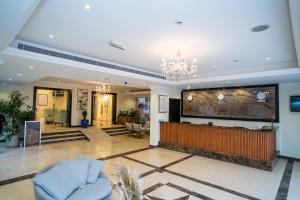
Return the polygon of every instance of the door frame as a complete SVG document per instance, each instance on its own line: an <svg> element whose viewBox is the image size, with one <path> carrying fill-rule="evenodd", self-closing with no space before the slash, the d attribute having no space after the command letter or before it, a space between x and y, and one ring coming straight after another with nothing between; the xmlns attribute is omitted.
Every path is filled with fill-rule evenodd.
<svg viewBox="0 0 300 200"><path fill-rule="evenodd" d="M54 90L67 91L67 121L68 119L67 127L73 127L71 126L72 116L72 89L55 88L47 87L34 86L33 97L33 105L32 107L36 115L36 100L37 90L39 89L50 90Z"/></svg>
<svg viewBox="0 0 300 200"><path fill-rule="evenodd" d="M112 123L115 124L116 124L117 104L117 93L106 93L113 96L112 101ZM96 91L92 91L91 98L92 103L91 104L91 126L93 126L93 122L94 108L94 94L98 93Z"/></svg>

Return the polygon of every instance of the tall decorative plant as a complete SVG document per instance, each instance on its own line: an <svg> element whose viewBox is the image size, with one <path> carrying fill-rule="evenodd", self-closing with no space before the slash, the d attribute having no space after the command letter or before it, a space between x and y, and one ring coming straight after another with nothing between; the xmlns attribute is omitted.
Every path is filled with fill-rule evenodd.
<svg viewBox="0 0 300 200"><path fill-rule="evenodd" d="M9 94L9 95L7 99L0 99L0 113L1 113L5 116L6 120L4 124L3 133L8 141L10 141L11 137L19 134L21 126L21 123L25 114L24 111L21 110L23 106L25 106L28 99L28 97L26 96L22 96L22 95L19 91L15 90Z"/></svg>

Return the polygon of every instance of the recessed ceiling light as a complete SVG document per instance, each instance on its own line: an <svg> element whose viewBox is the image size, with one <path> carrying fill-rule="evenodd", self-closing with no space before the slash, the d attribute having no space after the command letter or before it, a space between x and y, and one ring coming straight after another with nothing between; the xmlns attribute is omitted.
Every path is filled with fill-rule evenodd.
<svg viewBox="0 0 300 200"><path fill-rule="evenodd" d="M10 81L12 81L12 78L7 79Z"/></svg>
<svg viewBox="0 0 300 200"><path fill-rule="evenodd" d="M109 41L110 46L123 50L126 50L127 49L123 44L116 42L112 40Z"/></svg>
<svg viewBox="0 0 300 200"><path fill-rule="evenodd" d="M84 10L90 10L91 8L92 7L88 4L85 4L84 8L86 9Z"/></svg>
<svg viewBox="0 0 300 200"><path fill-rule="evenodd" d="M175 18L175 23L178 25L182 25L183 24L183 20L181 18L177 18L176 20Z"/></svg>
<svg viewBox="0 0 300 200"><path fill-rule="evenodd" d="M19 76L19 77L23 75L20 73L18 73L17 76Z"/></svg>
<svg viewBox="0 0 300 200"><path fill-rule="evenodd" d="M51 38L53 38L55 37L51 34L50 33L49 38L53 39Z"/></svg>
<svg viewBox="0 0 300 200"><path fill-rule="evenodd" d="M234 62L239 62L239 60L240 59L236 58L235 57Z"/></svg>
<svg viewBox="0 0 300 200"><path fill-rule="evenodd" d="M269 27L269 25L259 25L254 27L250 30L253 32L261 32L267 30Z"/></svg>
<svg viewBox="0 0 300 200"><path fill-rule="evenodd" d="M269 57L266 58L267 62L268 61L272 59Z"/></svg>
<svg viewBox="0 0 300 200"><path fill-rule="evenodd" d="M34 69L34 66L29 66L30 69Z"/></svg>

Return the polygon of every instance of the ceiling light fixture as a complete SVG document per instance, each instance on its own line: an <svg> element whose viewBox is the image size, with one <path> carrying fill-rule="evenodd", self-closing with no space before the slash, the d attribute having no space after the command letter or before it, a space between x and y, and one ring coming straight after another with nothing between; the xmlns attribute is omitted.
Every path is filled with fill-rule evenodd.
<svg viewBox="0 0 300 200"><path fill-rule="evenodd" d="M267 57L266 60L269 61L272 59L269 57Z"/></svg>
<svg viewBox="0 0 300 200"><path fill-rule="evenodd" d="M96 86L96 92L99 94L106 94L110 93L111 89L112 88L108 85L106 85L102 82L100 82L100 84Z"/></svg>
<svg viewBox="0 0 300 200"><path fill-rule="evenodd" d="M267 25L259 25L254 27L250 30L253 32L261 32L266 30L271 26Z"/></svg>
<svg viewBox="0 0 300 200"><path fill-rule="evenodd" d="M110 46L123 50L127 50L127 49L123 44L116 42L112 40L109 41Z"/></svg>
<svg viewBox="0 0 300 200"><path fill-rule="evenodd" d="M34 69L34 66L29 66L29 69Z"/></svg>
<svg viewBox="0 0 300 200"><path fill-rule="evenodd" d="M174 59L172 56L171 59L167 61L167 60L163 58L160 66L161 68L161 72L162 76L166 77L167 79L175 81L180 80L187 79L191 79L196 77L196 74L198 70L197 62L196 59L193 59L192 64L190 65L187 64L184 58L184 57L178 49L177 57Z"/></svg>
<svg viewBox="0 0 300 200"><path fill-rule="evenodd" d="M51 34L50 33L49 38L53 39L51 38L53 38L55 37Z"/></svg>
<svg viewBox="0 0 300 200"><path fill-rule="evenodd" d="M19 76L19 77L23 75L20 73L18 73L17 76Z"/></svg>
<svg viewBox="0 0 300 200"><path fill-rule="evenodd" d="M7 79L10 81L12 81L12 78Z"/></svg>
<svg viewBox="0 0 300 200"><path fill-rule="evenodd" d="M86 9L84 10L90 10L91 8L92 7L88 4L85 4L84 8Z"/></svg>

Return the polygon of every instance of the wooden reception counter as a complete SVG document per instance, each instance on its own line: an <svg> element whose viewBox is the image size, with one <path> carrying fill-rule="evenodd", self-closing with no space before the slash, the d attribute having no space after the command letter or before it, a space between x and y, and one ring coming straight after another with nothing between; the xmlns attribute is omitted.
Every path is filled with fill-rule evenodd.
<svg viewBox="0 0 300 200"><path fill-rule="evenodd" d="M275 156L276 148L276 137L275 130L254 130L245 128L227 127L214 126L191 124L178 123L160 122L160 146L171 149L195 154L217 159L236 163L262 169L271 170L272 168L272 162Z"/></svg>

